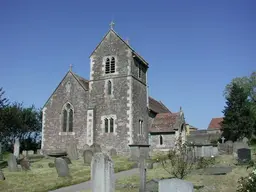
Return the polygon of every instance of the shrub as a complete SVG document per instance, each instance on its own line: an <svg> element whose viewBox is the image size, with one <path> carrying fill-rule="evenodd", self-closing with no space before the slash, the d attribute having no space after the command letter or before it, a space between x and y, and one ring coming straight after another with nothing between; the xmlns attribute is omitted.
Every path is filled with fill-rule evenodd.
<svg viewBox="0 0 256 192"><path fill-rule="evenodd" d="M256 188L256 169L255 169L246 177L241 177L238 182L239 185L238 186L237 192L254 192Z"/></svg>
<svg viewBox="0 0 256 192"><path fill-rule="evenodd" d="M170 150L167 156L168 157L167 159L165 158L161 159L160 161L164 169L170 174L177 178L182 179L190 173L193 167L195 161L189 156L189 153L191 149L186 146L187 145L180 143L182 142L178 142L175 150Z"/></svg>

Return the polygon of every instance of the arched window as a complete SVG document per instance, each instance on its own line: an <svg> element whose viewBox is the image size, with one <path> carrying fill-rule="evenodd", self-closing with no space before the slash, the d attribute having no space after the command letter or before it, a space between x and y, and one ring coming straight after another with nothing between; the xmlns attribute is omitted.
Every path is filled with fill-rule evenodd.
<svg viewBox="0 0 256 192"><path fill-rule="evenodd" d="M105 133L108 133L108 119L106 117L104 121L105 123Z"/></svg>
<svg viewBox="0 0 256 192"><path fill-rule="evenodd" d="M110 118L110 133L114 132L113 131L114 126L114 122L113 118Z"/></svg>
<svg viewBox="0 0 256 192"><path fill-rule="evenodd" d="M106 59L105 68L105 74L111 73L110 72L110 59L108 58Z"/></svg>
<svg viewBox="0 0 256 192"><path fill-rule="evenodd" d="M143 133L143 120L139 120L139 134L142 135Z"/></svg>
<svg viewBox="0 0 256 192"><path fill-rule="evenodd" d="M110 72L113 73L115 73L115 58L113 56L111 59L111 68Z"/></svg>
<svg viewBox="0 0 256 192"><path fill-rule="evenodd" d="M108 81L107 87L107 91L108 95L111 95L112 91L112 85L111 81Z"/></svg>
<svg viewBox="0 0 256 192"><path fill-rule="evenodd" d="M163 138L160 134L160 145L163 145Z"/></svg>
<svg viewBox="0 0 256 192"><path fill-rule="evenodd" d="M64 104L62 115L62 131L65 132L73 132L73 121L74 111L72 107L68 102L65 106Z"/></svg>

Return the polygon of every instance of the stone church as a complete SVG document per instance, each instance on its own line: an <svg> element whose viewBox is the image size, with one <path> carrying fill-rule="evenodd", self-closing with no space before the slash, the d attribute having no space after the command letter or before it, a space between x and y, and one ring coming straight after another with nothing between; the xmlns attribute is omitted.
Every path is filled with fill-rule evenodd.
<svg viewBox="0 0 256 192"><path fill-rule="evenodd" d="M150 145L152 150L168 149L174 147L175 141L180 134L185 140L185 122L183 112L173 113L161 102L149 97L148 90L147 74L149 67L147 61L143 58L111 28L90 55L90 79L87 80L75 73L70 69L59 84L45 104L43 108L42 143L42 151L45 153L58 150L65 150L70 142L75 142L78 149L82 150L85 145L100 144L103 151L107 151L113 148L120 154L126 155L130 153L130 146L139 144L144 145Z"/></svg>

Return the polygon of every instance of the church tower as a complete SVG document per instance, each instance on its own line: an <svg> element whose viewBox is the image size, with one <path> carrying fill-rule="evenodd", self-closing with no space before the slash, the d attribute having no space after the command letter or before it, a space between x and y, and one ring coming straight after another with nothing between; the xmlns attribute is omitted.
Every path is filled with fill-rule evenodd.
<svg viewBox="0 0 256 192"><path fill-rule="evenodd" d="M113 29L113 23L111 23L111 28L90 56L90 71L89 92L89 96L87 116L87 136L86 141L88 145L95 143L100 143L103 149L107 150L112 148L116 149L118 153L125 154L130 153L129 145L134 144L148 144L148 110L147 105L148 101L147 86L147 77L148 63L131 48L129 44L122 39Z"/></svg>

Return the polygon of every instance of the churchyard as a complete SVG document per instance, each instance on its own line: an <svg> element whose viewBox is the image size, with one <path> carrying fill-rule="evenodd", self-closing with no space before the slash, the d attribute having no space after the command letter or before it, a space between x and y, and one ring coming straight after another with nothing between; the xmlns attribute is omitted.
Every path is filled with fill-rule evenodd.
<svg viewBox="0 0 256 192"><path fill-rule="evenodd" d="M246 142L241 141L233 143L227 140L227 142L219 143L217 147L213 146L194 146L192 153L188 153L190 157L199 157L189 173L182 179L178 180L173 179L173 175L167 172L166 169L173 170L165 152L159 152L152 154L150 159L138 158L138 161L133 161L125 157L117 156L113 150L108 155L103 153L96 147L83 153L79 155L70 150L69 154L70 158L66 156L59 158L55 153L54 157L37 154L33 154L33 151L23 151L16 162L15 154L17 155L15 146L13 154L4 154L3 160L7 160L7 164L2 163L2 173L0 177L2 180L4 174L5 180L0 181L0 191L43 191L49 191L67 186L73 186L75 191L76 184L91 180L92 182L89 189L78 191L87 192L101 192L105 191L128 192L136 192L140 191L147 192L167 192L167 188L187 186L184 192L192 192L192 189L197 192L234 192L237 188L239 179L248 175L252 168L247 169L248 163L252 160L256 159L254 146L252 151ZM114 174L126 170L133 169L138 167L134 174L120 177L115 178ZM166 159L167 167L164 168L162 159ZM88 186L88 182L83 184Z"/></svg>

